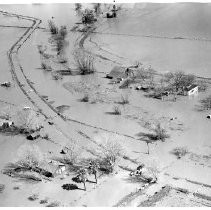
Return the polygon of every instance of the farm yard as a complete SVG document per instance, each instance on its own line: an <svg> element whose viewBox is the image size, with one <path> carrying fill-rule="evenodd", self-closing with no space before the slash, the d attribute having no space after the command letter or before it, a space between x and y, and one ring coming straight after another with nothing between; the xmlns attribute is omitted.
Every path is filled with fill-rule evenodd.
<svg viewBox="0 0 211 210"><path fill-rule="evenodd" d="M210 127L211 103L210 90L211 86L210 63L210 24L209 20L211 5L202 3L196 5L187 3L177 4L79 4L0 5L1 64L0 91L0 170L0 206L30 206L47 207L70 206L91 207L95 206L106 207L186 206L211 206L211 158Z"/></svg>

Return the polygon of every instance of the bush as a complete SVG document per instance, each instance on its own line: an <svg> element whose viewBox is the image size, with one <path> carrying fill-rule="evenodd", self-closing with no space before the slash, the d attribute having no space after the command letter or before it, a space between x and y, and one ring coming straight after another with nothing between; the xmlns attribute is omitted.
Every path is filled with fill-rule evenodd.
<svg viewBox="0 0 211 210"><path fill-rule="evenodd" d="M114 106L113 109L113 114L116 115L121 115L121 111L119 107L120 106Z"/></svg>
<svg viewBox="0 0 211 210"><path fill-rule="evenodd" d="M170 152L173 154L179 159L187 154L188 152L187 148L183 147L177 147Z"/></svg>
<svg viewBox="0 0 211 210"><path fill-rule="evenodd" d="M52 77L54 80L58 80L63 79L63 76L62 75L58 73L54 73L53 75L52 73Z"/></svg>
<svg viewBox="0 0 211 210"><path fill-rule="evenodd" d="M52 20L49 20L48 23L51 34L58 34L58 30L59 32L58 28Z"/></svg>
<svg viewBox="0 0 211 210"><path fill-rule="evenodd" d="M96 21L96 19L94 15L92 10L86 9L84 13L82 15L82 23L85 24L91 24Z"/></svg>
<svg viewBox="0 0 211 210"><path fill-rule="evenodd" d="M90 74L95 72L94 63L94 57L91 55L81 50L75 50L75 52L73 54L75 62L75 63L77 67L80 71L80 74L84 75L86 74Z"/></svg>
<svg viewBox="0 0 211 210"><path fill-rule="evenodd" d="M87 94L86 93L80 101L83 102L88 102L89 100L89 95Z"/></svg>
<svg viewBox="0 0 211 210"><path fill-rule="evenodd" d="M28 200L33 201L37 200L39 198L38 195L39 194L34 194L30 196L29 195Z"/></svg>
<svg viewBox="0 0 211 210"><path fill-rule="evenodd" d="M34 145L29 145L25 144L21 146L20 146L18 150L18 159L17 163L19 167L28 169L29 170L35 169L36 168L40 166L43 162L43 155L38 146Z"/></svg>
<svg viewBox="0 0 211 210"><path fill-rule="evenodd" d="M162 127L160 123L159 123L157 124L156 125L154 129L153 128L155 138L158 140L165 141L165 139L169 137L169 135L168 135L166 130L163 128Z"/></svg>
<svg viewBox="0 0 211 210"><path fill-rule="evenodd" d="M123 97L125 96L121 96L121 101L119 101L119 104L126 105L124 104L129 104L128 96Z"/></svg>
<svg viewBox="0 0 211 210"><path fill-rule="evenodd" d="M40 204L44 204L48 203L48 198L47 198L40 200Z"/></svg>
<svg viewBox="0 0 211 210"><path fill-rule="evenodd" d="M50 71L52 70L52 67L43 62L41 62L41 68L45 70Z"/></svg>

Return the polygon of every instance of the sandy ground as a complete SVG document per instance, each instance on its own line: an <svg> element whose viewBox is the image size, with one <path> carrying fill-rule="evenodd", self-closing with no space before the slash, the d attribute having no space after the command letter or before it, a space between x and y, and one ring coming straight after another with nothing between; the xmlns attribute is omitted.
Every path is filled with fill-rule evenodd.
<svg viewBox="0 0 211 210"><path fill-rule="evenodd" d="M1 154L0 168L3 169L6 163L14 161L17 155L16 151L19 146L25 143L38 145L46 155L50 151L58 157L62 146L72 139L77 139L84 152L81 157L93 157L88 149L97 148L95 140L100 133L119 133L122 137L122 143L129 157L136 160L137 164L122 159L120 164L134 169L141 162L156 166L160 170L159 184L150 186L143 193L138 191L143 183L130 183L127 179L129 172L121 169L118 174L102 177L97 185L89 182L87 193L82 190L66 191L61 188L62 184L72 183L70 176L63 179L56 177L52 182L46 181L36 184L27 183L15 180L0 173L0 180L6 187L0 198L0 206L40 206L39 201L48 197L50 202L59 201L58 205L69 206L114 206L131 193L137 194L133 200L124 204L126 206L137 206L157 192L162 195L159 191L161 187L169 184L175 187L181 187L188 190L209 196L211 184L209 177L211 172L210 153L210 121L206 119L206 112L196 112L195 107L201 98L207 95L209 90L205 93L200 93L196 98L181 97L175 102L165 102L144 97L144 93L135 91L133 89L121 90L117 86L109 85L109 81L104 78L105 74L99 73L86 76L67 76L61 81L52 80L51 74L40 69L40 56L37 50L37 44L47 44L50 53L55 54L48 41L50 35L48 31L41 29L36 29L20 49L15 64L21 63L23 71L16 67L17 78L25 85L24 89L35 104L31 104L13 79L13 88L7 89L0 87L1 107L11 104L22 106L27 105L32 107L36 110L40 108L46 117L54 121L55 125L49 126L44 119L45 131L49 133L52 142L41 139L31 142L27 141L24 136L7 136L0 134ZM179 49L184 52L183 58L187 64L181 63L188 72L194 65L193 73L199 74L194 66L196 53L187 59L187 50L193 49L200 49L200 55L206 54L207 58L203 56L197 65L204 69L202 75L208 77L209 59L208 55L209 47L202 42L186 41L193 43L185 45L177 40L169 40L162 41L158 39L148 41L144 38L139 39L131 37L109 36L102 34L92 34L85 40L84 47L96 55L96 69L100 72L109 72L113 66L119 63L125 64L143 57L143 62L150 63L159 70L164 64L168 66L177 66L172 62L166 63L166 58L159 59L156 53L160 54L163 41L168 49L175 45L172 59ZM0 31L2 35L1 62L2 81L12 81L10 67L8 63L7 52L20 36L25 32L26 28L4 28ZM138 140L137 133L150 131L144 126L144 122L154 122L155 120L162 121L171 137L163 143L159 142L150 146L150 155L146 155L147 147L145 143ZM210 205L207 199L200 200L195 196L191 197L171 189L166 195L152 204L158 206L203 206ZM97 28L97 32L126 33L119 17L118 22L110 21ZM183 25L177 33L171 34L163 30L162 36L181 36L209 38L209 30L203 34L197 34L195 27L191 33L184 30L187 22ZM168 12L173 5L162 6L145 8L146 24L155 16L161 13ZM121 95L128 95L130 103L121 107L122 116L115 116L107 114L121 97ZM84 89L77 91L73 88L85 85L89 88L88 93L98 97L99 101L94 104L81 103L79 99L85 94ZM69 32L67 40L69 44L66 51L70 61L73 59L71 53L75 42L80 40L82 34ZM29 26L29 21L4 16L1 20L3 25ZM178 161L169 151L178 146L184 146L188 148L189 154ZM55 14L56 5L50 8L48 15L41 13L41 17L36 15L38 10L33 8L34 16L43 20L41 26L45 27L48 19ZM64 120L55 113L55 108L62 105L67 105L71 107L63 113L71 120ZM169 25L176 15L181 13L190 6L178 5L176 14L171 14L173 18L169 20ZM156 51L152 58L144 59L148 56L146 51L151 52L155 41L157 44ZM137 43L146 45L147 50L140 51L134 50ZM65 18L66 12L61 17L55 18L58 24L66 24ZM38 199L32 202L26 198L33 194L39 194ZM53 101L51 106L41 99L41 95L48 95L48 101ZM131 33L136 34L143 30L134 26ZM126 40L131 42L131 50L125 51L126 47ZM139 20L135 15L135 9L127 24L132 20ZM77 17L68 24L68 29L72 28ZM31 8L23 10L23 14L30 15ZM123 13L120 17L126 20L129 13ZM158 35L156 30L146 32ZM109 58L111 61L100 58L99 55ZM139 53L136 58L130 51ZM189 17L196 15L192 9ZM88 139L79 133L80 131L87 135ZM173 117L178 117L173 122L169 119ZM18 12L12 7L8 11ZM53 64L55 69L63 67ZM28 80L33 81L33 86L29 85ZM162 14L157 21L162 22ZM19 186L19 190L14 190L14 186ZM72 13L70 17L76 17ZM166 50L161 51L166 54Z"/></svg>

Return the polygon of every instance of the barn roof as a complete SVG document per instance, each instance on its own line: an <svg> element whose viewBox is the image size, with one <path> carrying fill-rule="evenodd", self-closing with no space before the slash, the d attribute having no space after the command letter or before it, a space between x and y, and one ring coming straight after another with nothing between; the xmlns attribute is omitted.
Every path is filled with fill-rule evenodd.
<svg viewBox="0 0 211 210"><path fill-rule="evenodd" d="M193 84L187 87L186 88L187 91L189 91L195 88L196 87L198 87L198 85Z"/></svg>
<svg viewBox="0 0 211 210"><path fill-rule="evenodd" d="M109 77L114 78L126 78L125 69L124 67L118 66L114 66L110 73L108 75Z"/></svg>

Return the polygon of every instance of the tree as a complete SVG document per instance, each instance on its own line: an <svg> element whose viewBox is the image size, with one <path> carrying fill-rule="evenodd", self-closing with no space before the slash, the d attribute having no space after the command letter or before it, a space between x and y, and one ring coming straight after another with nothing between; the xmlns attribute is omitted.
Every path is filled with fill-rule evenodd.
<svg viewBox="0 0 211 210"><path fill-rule="evenodd" d="M99 165L97 161L92 161L94 160L90 161L89 166L88 170L89 168L89 173L94 175L95 177L96 185L97 183L97 174L99 167Z"/></svg>
<svg viewBox="0 0 211 210"><path fill-rule="evenodd" d="M88 173L87 169L83 168L82 168L78 171L78 175L77 176L81 182L82 182L84 186L84 190L86 191L86 184Z"/></svg>
<svg viewBox="0 0 211 210"><path fill-rule="evenodd" d="M76 11L81 10L82 6L82 4L80 3L75 3L75 9Z"/></svg>
<svg viewBox="0 0 211 210"><path fill-rule="evenodd" d="M93 10L87 9L86 8L82 15L82 23L85 24L91 24L95 22L96 20L96 19L93 13Z"/></svg>
<svg viewBox="0 0 211 210"><path fill-rule="evenodd" d="M41 165L44 159L44 157L39 147L35 145L31 145L25 144L19 147L17 152L18 154L18 160L17 162L19 166L25 168L29 170L31 170L35 169Z"/></svg>
<svg viewBox="0 0 211 210"><path fill-rule="evenodd" d="M185 73L181 71L179 71L172 73L173 72L167 73L164 76L164 80L169 86L169 87L172 91L173 92L178 92L180 90L184 90L184 88L188 86L193 84L195 81L195 76L191 74L186 75Z"/></svg>
<svg viewBox="0 0 211 210"><path fill-rule="evenodd" d="M109 171L112 172L114 171L114 167L115 167L120 157L123 156L124 152L124 151L121 144L120 145L121 139L118 135L110 134L105 133L105 134L102 135L97 137L97 141L100 145L100 155L102 159L102 160L106 165Z"/></svg>
<svg viewBox="0 0 211 210"><path fill-rule="evenodd" d="M16 111L12 117L13 123L14 121L15 126L21 129L23 129L28 132L40 129L41 128L41 124L39 118L37 114L34 110L30 109L20 109Z"/></svg>

